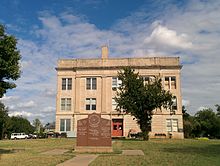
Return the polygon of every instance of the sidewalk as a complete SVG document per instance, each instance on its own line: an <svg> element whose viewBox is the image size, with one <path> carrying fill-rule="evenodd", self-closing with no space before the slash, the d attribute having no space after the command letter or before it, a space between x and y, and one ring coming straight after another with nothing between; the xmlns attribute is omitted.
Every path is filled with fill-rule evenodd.
<svg viewBox="0 0 220 166"><path fill-rule="evenodd" d="M92 154L79 154L77 155L75 156L77 157L73 157L73 158L66 161L57 165L58 166L88 166L92 161L96 159L97 156L98 158L98 155ZM139 155L143 156L144 154L142 150L122 150L122 154L120 155L124 155L129 156L134 155L138 156Z"/></svg>
<svg viewBox="0 0 220 166"><path fill-rule="evenodd" d="M97 156L98 158L98 155L90 154L80 154L75 157L64 162L57 165L58 166L88 166L90 162L92 162Z"/></svg>

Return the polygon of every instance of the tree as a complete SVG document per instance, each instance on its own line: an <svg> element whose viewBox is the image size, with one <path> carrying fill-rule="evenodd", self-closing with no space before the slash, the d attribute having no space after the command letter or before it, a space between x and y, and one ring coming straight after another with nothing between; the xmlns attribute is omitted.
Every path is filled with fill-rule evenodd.
<svg viewBox="0 0 220 166"><path fill-rule="evenodd" d="M41 122L37 117L33 122L33 125L36 133L38 134L42 131L43 127L42 123Z"/></svg>
<svg viewBox="0 0 220 166"><path fill-rule="evenodd" d="M192 119L190 115L188 114L185 106L182 106L183 120L183 124L184 134L184 138L189 138L192 131L192 130L193 126L192 128L193 123L192 125Z"/></svg>
<svg viewBox="0 0 220 166"><path fill-rule="evenodd" d="M5 134L7 133L8 121L9 117L8 116L8 110L4 105L4 104L0 102L0 139L3 139Z"/></svg>
<svg viewBox="0 0 220 166"><path fill-rule="evenodd" d="M20 70L19 61L21 58L20 54L16 46L17 42L16 38L14 36L6 34L4 26L0 24L0 98L6 93L7 89L11 89L16 87L15 83L8 81L11 80L17 80L20 76Z"/></svg>
<svg viewBox="0 0 220 166"><path fill-rule="evenodd" d="M213 110L211 108L207 108L197 112L195 115L195 118L200 125L199 136L203 136L207 137L214 138L220 137L220 120Z"/></svg>
<svg viewBox="0 0 220 166"><path fill-rule="evenodd" d="M217 115L218 116L220 117L220 105L216 104L215 107L216 107Z"/></svg>
<svg viewBox="0 0 220 166"><path fill-rule="evenodd" d="M173 102L172 101L172 96L170 92L163 90L161 83L161 79L157 79L156 78L154 82L147 84L144 85L143 77L142 79L139 75L139 74L134 72L134 69L131 69L131 67L126 67L121 71L119 71L118 76L118 77L122 82L116 97L115 96L115 100L117 103L117 110L120 111L122 110L123 112L128 113L135 117L139 125L143 135L143 139L146 140L148 139L148 134L150 130L153 111L157 108L161 108L162 107L167 108L171 108Z"/></svg>
<svg viewBox="0 0 220 166"><path fill-rule="evenodd" d="M183 118L185 120L189 118L190 116L187 112L186 108L183 104L182 108Z"/></svg>
<svg viewBox="0 0 220 166"><path fill-rule="evenodd" d="M27 119L22 117L23 116L12 116L10 119L10 126L8 130L9 130L10 134L13 133L19 133L23 132L27 134L33 133L34 129L34 128Z"/></svg>

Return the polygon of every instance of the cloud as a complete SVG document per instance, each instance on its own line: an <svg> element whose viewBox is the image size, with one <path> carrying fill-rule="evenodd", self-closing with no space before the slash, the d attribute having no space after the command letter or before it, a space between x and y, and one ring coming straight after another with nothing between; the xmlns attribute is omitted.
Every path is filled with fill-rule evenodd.
<svg viewBox="0 0 220 166"><path fill-rule="evenodd" d="M36 103L35 102L31 100L32 101L29 101L24 103L20 103L16 106L19 108L31 108L36 106Z"/></svg>
<svg viewBox="0 0 220 166"><path fill-rule="evenodd" d="M54 97L56 97L56 93L55 89L51 89L47 88L43 91L45 92L42 92L45 96L50 97L56 98Z"/></svg>
<svg viewBox="0 0 220 166"><path fill-rule="evenodd" d="M30 112L22 111L21 112L15 111L16 112L11 112L10 111L9 116L17 116L30 117L34 115Z"/></svg>
<svg viewBox="0 0 220 166"><path fill-rule="evenodd" d="M182 103L182 105L186 107L189 107L190 105L190 101L188 100L184 100L183 98Z"/></svg>
<svg viewBox="0 0 220 166"><path fill-rule="evenodd" d="M12 103L14 99L15 100L19 99L19 96L8 96L4 95L1 99L0 97L0 101L7 102L12 101Z"/></svg>
<svg viewBox="0 0 220 166"><path fill-rule="evenodd" d="M54 113L55 115L55 112L56 108L51 106L47 106L49 107L45 107L42 111L42 112L47 113Z"/></svg>
<svg viewBox="0 0 220 166"><path fill-rule="evenodd" d="M83 17L65 12L58 13L54 15L48 12L42 12L38 18L41 23L41 26L34 25L30 31L38 40L20 38L18 41L18 46L22 55L21 66L22 64L22 71L21 78L16 81L17 87L7 93L8 98L4 96L2 100L11 109L10 113L22 112L23 111L29 113L29 119L32 120L37 117L41 117L41 121L46 122L54 121L55 117L56 97L56 81L57 81L55 68L57 64L57 60L61 58L97 58L101 56L101 51L100 46L104 44L109 44L110 52L110 57L169 56L179 56L183 67L181 77L183 104L187 105L191 114L195 113L201 106L211 107L219 103L220 93L220 75L219 71L220 53L220 3L216 1L209 2L197 1L191 1L182 8L177 7L173 5L167 5L165 10L150 11L140 9L126 17L116 21L116 22L111 28L103 30L98 28ZM155 6L160 6L160 4L155 4Z"/></svg>
<svg viewBox="0 0 220 166"><path fill-rule="evenodd" d="M159 25L155 27L150 36L145 39L145 43L148 44L150 44L162 46L164 47L165 46L177 48L184 49L191 49L193 46L192 42L189 41L188 38L187 34L182 33L182 34L177 35L177 33L175 30L171 30L164 26L160 25Z"/></svg>

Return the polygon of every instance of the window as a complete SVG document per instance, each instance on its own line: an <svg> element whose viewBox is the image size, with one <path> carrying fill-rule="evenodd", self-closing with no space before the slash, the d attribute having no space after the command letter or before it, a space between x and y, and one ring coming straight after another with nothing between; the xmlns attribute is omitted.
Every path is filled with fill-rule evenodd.
<svg viewBox="0 0 220 166"><path fill-rule="evenodd" d="M96 90L96 86L97 82L96 84L96 78L86 78L86 89L89 90Z"/></svg>
<svg viewBox="0 0 220 166"><path fill-rule="evenodd" d="M177 99L175 95L173 99L172 98L173 105L172 106L172 110L177 110Z"/></svg>
<svg viewBox="0 0 220 166"><path fill-rule="evenodd" d="M174 76L168 76L166 77L165 78L165 82L164 83L166 88L169 89L176 89L176 77Z"/></svg>
<svg viewBox="0 0 220 166"><path fill-rule="evenodd" d="M62 90L71 90L72 88L72 78L62 78Z"/></svg>
<svg viewBox="0 0 220 166"><path fill-rule="evenodd" d="M86 98L86 110L96 110L96 98Z"/></svg>
<svg viewBox="0 0 220 166"><path fill-rule="evenodd" d="M172 119L172 131L177 132L178 130L178 120L176 119Z"/></svg>
<svg viewBox="0 0 220 166"><path fill-rule="evenodd" d="M70 128L71 124L71 120L69 119L60 119L60 131L67 132L65 131L70 131L71 127Z"/></svg>
<svg viewBox="0 0 220 166"><path fill-rule="evenodd" d="M178 119L168 119L166 120L167 128L167 132L177 132L178 130Z"/></svg>
<svg viewBox="0 0 220 166"><path fill-rule="evenodd" d="M71 109L71 98L61 98L61 111L70 111Z"/></svg>
<svg viewBox="0 0 220 166"><path fill-rule="evenodd" d="M120 80L116 77L112 77L112 90L117 90L118 87L119 89L120 85L121 87L122 81Z"/></svg>
<svg viewBox="0 0 220 166"><path fill-rule="evenodd" d="M176 77L174 76L172 77L171 78L171 89L176 89Z"/></svg>
<svg viewBox="0 0 220 166"><path fill-rule="evenodd" d="M116 102L114 98L112 98L112 110L116 110L117 103Z"/></svg>
<svg viewBox="0 0 220 166"><path fill-rule="evenodd" d="M155 81L156 77L155 79L155 76L143 76L142 79L143 77L144 85L146 84L149 84Z"/></svg>

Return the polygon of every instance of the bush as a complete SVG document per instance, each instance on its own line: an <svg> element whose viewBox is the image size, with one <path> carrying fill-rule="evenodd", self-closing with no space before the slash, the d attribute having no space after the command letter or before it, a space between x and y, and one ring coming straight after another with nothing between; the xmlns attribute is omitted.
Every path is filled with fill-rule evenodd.
<svg viewBox="0 0 220 166"><path fill-rule="evenodd" d="M200 140L209 140L209 138L207 137L200 137L196 139Z"/></svg>

